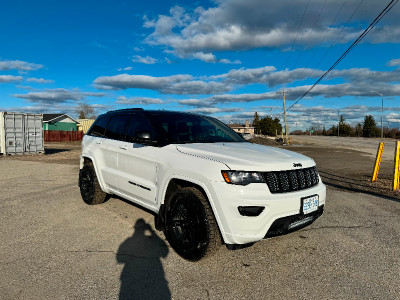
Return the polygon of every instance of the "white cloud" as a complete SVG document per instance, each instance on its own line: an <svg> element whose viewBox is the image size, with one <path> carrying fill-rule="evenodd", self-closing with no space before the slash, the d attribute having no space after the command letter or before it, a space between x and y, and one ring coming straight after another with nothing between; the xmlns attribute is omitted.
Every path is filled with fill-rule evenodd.
<svg viewBox="0 0 400 300"><path fill-rule="evenodd" d="M391 123L395 123L397 127L398 126L400 125L400 114L398 113L390 113L386 116L386 120L390 122Z"/></svg>
<svg viewBox="0 0 400 300"><path fill-rule="evenodd" d="M193 58L195 58L201 60L205 62L211 63L215 63L217 61L216 57L212 53L196 52L192 54Z"/></svg>
<svg viewBox="0 0 400 300"><path fill-rule="evenodd" d="M45 103L39 103L31 106L13 107L0 107L0 111L8 111L28 113L65 113L73 117L79 118L76 112L76 105L72 105L56 103L49 105ZM102 113L110 110L113 108L109 105L97 104L91 104L94 108L96 112Z"/></svg>
<svg viewBox="0 0 400 300"><path fill-rule="evenodd" d="M109 76L102 76L95 79L94 83L101 86L108 86L117 89L137 88L148 89L160 90L171 84L174 84L178 82L187 81L193 78L191 75L176 75L164 77L156 77L144 75L139 75L119 74L121 75Z"/></svg>
<svg viewBox="0 0 400 300"><path fill-rule="evenodd" d="M82 92L78 90L70 90L60 88L56 89L47 89L39 91L30 92L26 94L17 94L11 95L18 98L26 99L31 102L38 103L43 103L52 105L56 103L60 104L61 103L66 103L76 101L80 101L84 100L88 96L98 97L102 97L106 94L102 93Z"/></svg>
<svg viewBox="0 0 400 300"><path fill-rule="evenodd" d="M199 51L201 52L196 52L192 54L192 58L201 60L208 63L214 63L233 64L241 64L241 61L239 60L232 61L228 59L217 59L215 55L211 53L206 53Z"/></svg>
<svg viewBox="0 0 400 300"><path fill-rule="evenodd" d="M245 103L255 101L273 99L278 100L276 99L281 99L281 94L278 90L278 92L270 92L254 94L247 93L245 94L229 94L217 95L201 99L184 99L179 101L180 104L195 107L212 107L215 105L224 103Z"/></svg>
<svg viewBox="0 0 400 300"><path fill-rule="evenodd" d="M228 59L219 59L218 61L219 63L228 64L241 64L241 61L240 60L236 60L232 61Z"/></svg>
<svg viewBox="0 0 400 300"><path fill-rule="evenodd" d="M158 98L140 97L130 97L128 98L124 96L118 96L117 99L116 103L118 104L129 105L141 105L158 104L162 104L163 102L162 100Z"/></svg>
<svg viewBox="0 0 400 300"><path fill-rule="evenodd" d="M389 61L387 65L390 66L400 66L400 59L394 59L390 61Z"/></svg>
<svg viewBox="0 0 400 300"><path fill-rule="evenodd" d="M132 58L132 62L147 64L155 64L157 61L158 60L154 58L149 56L144 57L137 55L136 55Z"/></svg>
<svg viewBox="0 0 400 300"><path fill-rule="evenodd" d="M22 80L24 78L20 76L6 75L0 75L0 83L5 83L18 82Z"/></svg>
<svg viewBox="0 0 400 300"><path fill-rule="evenodd" d="M0 61L0 70L3 71L13 70L26 71L30 71L40 69L44 67L43 65L16 60L13 61L9 60L3 60L5 61Z"/></svg>
<svg viewBox="0 0 400 300"><path fill-rule="evenodd" d="M176 75L164 77L156 77L144 75L139 75L119 74L121 75L109 76L104 76L96 78L94 81L95 86L100 89L111 89L118 90L132 88L146 89L155 90L165 94L208 94L219 93L229 91L232 87L227 84L213 81L209 82L194 80L191 75Z"/></svg>
<svg viewBox="0 0 400 300"><path fill-rule="evenodd" d="M230 92L235 88L255 84L265 85L268 90L274 89L278 90L281 85L287 86L297 81L303 81L320 77L325 71L315 69L305 68L278 70L273 65L259 68L248 68L232 69L228 72L218 75L194 77L187 74L181 74L162 77L157 77L145 75L135 75L123 74L112 76L101 76L94 80L95 87L105 90L118 90L132 88L147 89L157 91L163 94L192 95L216 95L205 99L209 102L218 103L218 101L227 102L246 102L277 98L277 92L268 92L256 94L234 94L221 95L219 94ZM367 68L353 68L345 70L334 70L325 78L325 82L335 79L344 82L339 84L319 84L312 91L308 93L307 98L321 96L328 98L348 96L363 97L369 97L373 96L370 91L372 86L374 90L378 90L385 96L400 96L400 69L389 71L374 71ZM302 96L311 86L307 85L298 85L290 89L287 99L293 100Z"/></svg>
<svg viewBox="0 0 400 300"><path fill-rule="evenodd" d="M27 81L29 82L44 83L42 84L49 83L54 83L54 80L48 80L41 78L28 78Z"/></svg>
<svg viewBox="0 0 400 300"><path fill-rule="evenodd" d="M129 71L133 69L134 68L129 66L124 68L119 68L118 71Z"/></svg>
<svg viewBox="0 0 400 300"><path fill-rule="evenodd" d="M189 112L208 115L220 113L226 113L239 112L243 110L242 108L234 107L224 107L220 108L212 107L204 107L202 108L198 108L189 110Z"/></svg>
<svg viewBox="0 0 400 300"><path fill-rule="evenodd" d="M328 129L333 125L337 125L338 119L337 108L318 106L314 106L308 107L301 104L296 104L287 114L287 122L290 130L302 129L306 129L312 126L319 126ZM362 123L365 115L374 115L379 111L379 107L371 107L360 105L340 108L340 115L344 115L345 122L354 125L358 123ZM226 123L235 122L240 123L244 123L245 120L252 120L256 111L257 111L260 117L270 116L270 114L262 111L261 106L251 111L244 111L237 114L218 116L217 118ZM384 122L388 121L392 123L400 122L400 114L391 113L384 117ZM277 117L283 125L283 112L281 107L273 113L273 118ZM392 110L394 108L388 108L388 110ZM201 111L202 107L197 110ZM208 107L204 109L207 111ZM377 119L379 113L376 116Z"/></svg>
<svg viewBox="0 0 400 300"><path fill-rule="evenodd" d="M215 51L221 51L244 50L258 48L299 48L310 48L316 45L328 46L332 43L346 43L353 40L360 35L361 30L358 24L368 23L382 8L381 3L369 1L368 5L362 4L357 10L357 14L352 14L360 2L349 1L342 4L334 1L314 0L307 0L291 1L289 10L286 1L274 1L265 6L265 0L217 0L216 6L205 9L199 7L190 12L181 7L176 6L171 9L169 15L159 15L153 19L145 18L144 27L155 29L145 40L147 44L165 46L181 57L189 57L194 53L204 53L211 54ZM385 18L385 26L378 24L368 36L370 42L374 43L397 42L400 37L400 31L399 20L389 14ZM303 12L305 15L301 27L298 21L302 19ZM352 23L347 22L351 18ZM210 58L208 62L214 62Z"/></svg>
<svg viewBox="0 0 400 300"><path fill-rule="evenodd" d="M185 99L179 100L179 104L198 108L207 107L213 107L219 104L234 103L245 103L263 100L282 100L282 94L281 90L269 91L271 92L259 93L231 94L216 95L200 99ZM346 96L361 97L376 97L376 95L370 92L370 86L367 84L343 83L345 84L329 85L317 85L303 100L311 99L318 96L329 99L332 98L338 98ZM291 101L298 99L312 86L309 85L305 85L294 87L289 89L286 95L286 100ZM400 84L396 85L387 85L381 85L381 89L386 97L391 96L400 96ZM290 102L287 102L287 106L290 106Z"/></svg>
<svg viewBox="0 0 400 300"><path fill-rule="evenodd" d="M392 71L373 71L367 68L350 68L352 69L340 70L334 70L329 73L326 79L337 78L342 78L354 83L361 82L364 84L369 84L374 85L383 83L396 82L400 82L400 70L397 69Z"/></svg>

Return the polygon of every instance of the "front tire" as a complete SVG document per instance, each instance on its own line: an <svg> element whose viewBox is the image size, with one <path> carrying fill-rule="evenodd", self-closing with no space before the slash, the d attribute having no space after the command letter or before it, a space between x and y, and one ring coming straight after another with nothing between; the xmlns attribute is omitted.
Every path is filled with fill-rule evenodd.
<svg viewBox="0 0 400 300"><path fill-rule="evenodd" d="M106 201L108 196L101 188L94 168L92 163L84 165L79 174L79 185L82 198L85 203L89 205L93 205L100 204Z"/></svg>
<svg viewBox="0 0 400 300"><path fill-rule="evenodd" d="M204 257L209 256L215 252L221 244L221 237L211 208L206 198L201 191L193 187L179 189L169 202L167 206L165 226L165 235L172 248L182 257L191 261L197 261Z"/></svg>

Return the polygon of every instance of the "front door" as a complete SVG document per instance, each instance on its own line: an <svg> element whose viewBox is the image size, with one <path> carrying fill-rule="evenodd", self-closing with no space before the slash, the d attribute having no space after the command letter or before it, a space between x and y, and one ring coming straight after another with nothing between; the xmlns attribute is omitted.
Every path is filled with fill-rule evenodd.
<svg viewBox="0 0 400 300"><path fill-rule="evenodd" d="M149 132L154 136L155 132L146 117L139 113L132 115L129 126L125 142L120 142L118 152L118 181L119 191L130 198L148 205L155 206L156 202L157 170L157 165L159 148L138 143L135 139L135 134L139 131L145 131Z"/></svg>

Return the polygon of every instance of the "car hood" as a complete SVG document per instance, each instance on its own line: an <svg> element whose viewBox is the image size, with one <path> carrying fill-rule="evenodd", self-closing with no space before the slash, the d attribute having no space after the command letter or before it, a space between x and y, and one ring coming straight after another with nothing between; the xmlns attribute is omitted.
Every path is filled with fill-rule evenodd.
<svg viewBox="0 0 400 300"><path fill-rule="evenodd" d="M263 171L274 171L294 169L310 167L314 166L315 162L310 158L294 152L278 148L243 142L245 143L215 143L193 144L183 144L175 145L178 151L185 154L212 160L225 164L229 169L234 170Z"/></svg>

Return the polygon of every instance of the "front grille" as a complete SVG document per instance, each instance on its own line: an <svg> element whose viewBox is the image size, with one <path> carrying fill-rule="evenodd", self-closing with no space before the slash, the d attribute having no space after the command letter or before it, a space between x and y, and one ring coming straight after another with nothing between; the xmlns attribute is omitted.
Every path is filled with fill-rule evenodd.
<svg viewBox="0 0 400 300"><path fill-rule="evenodd" d="M301 169L298 170L280 171L267 172L263 173L266 182L268 186L271 193L284 193L302 190L312 187L317 185L319 181L318 173L315 166L314 167Z"/></svg>

